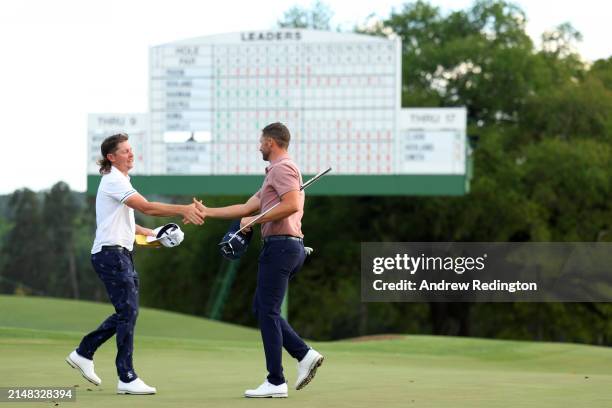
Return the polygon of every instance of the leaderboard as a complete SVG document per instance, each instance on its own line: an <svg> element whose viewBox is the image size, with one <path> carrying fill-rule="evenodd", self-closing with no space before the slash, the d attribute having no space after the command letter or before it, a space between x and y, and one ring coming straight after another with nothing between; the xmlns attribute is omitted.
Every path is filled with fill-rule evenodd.
<svg viewBox="0 0 612 408"><path fill-rule="evenodd" d="M126 114L120 113L110 113L106 114L88 114L88 137L87 174L99 174L99 168L97 162L101 157L101 145L104 139L109 136L120 133L127 133L129 137L129 142L134 152L134 167L130 174L147 174L146 160L149 143L149 126L150 116L145 113Z"/></svg>
<svg viewBox="0 0 612 408"><path fill-rule="evenodd" d="M399 116L398 147L397 151L398 161L398 173L402 174L425 175L462 175L466 173L467 167L466 159L467 151L466 139L467 111L463 106L458 108L412 108L402 109Z"/></svg>
<svg viewBox="0 0 612 408"><path fill-rule="evenodd" d="M397 174L403 172L400 140L397 136L400 107L401 52L399 40L356 34L337 33L308 30L273 30L275 31L231 33L198 38L156 46L150 49L150 153L147 165L149 174L207 175L218 174L244 175L261 174L265 166L258 151L258 140L262 128L269 123L279 121L287 125L292 134L291 153L306 174L315 173L325 166L333 166L335 174Z"/></svg>

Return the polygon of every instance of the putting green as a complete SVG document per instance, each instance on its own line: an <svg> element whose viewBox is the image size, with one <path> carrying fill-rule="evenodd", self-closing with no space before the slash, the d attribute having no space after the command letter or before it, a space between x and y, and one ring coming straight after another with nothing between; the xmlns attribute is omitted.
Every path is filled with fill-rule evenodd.
<svg viewBox="0 0 612 408"><path fill-rule="evenodd" d="M58 406L77 407L247 407L280 404L293 407L451 407L612 407L612 349L570 344L522 342L426 336L401 336L383 340L326 342L313 345L326 356L326 361L311 384L301 391L290 390L288 400L250 400L242 397L243 390L257 386L265 378L265 364L258 331L183 315L142 308L138 323L134 361L138 374L148 383L159 388L155 396L121 396L115 394L116 378L114 364L115 344L111 339L96 353L96 370L104 382L99 388L89 384L64 362L65 356L76 346L82 335L111 312L111 305L53 299L0 296L0 386L77 386L77 403L62 403ZM285 369L290 385L295 379L295 363L285 354ZM6 406L27 407L56 406L50 402L10 404Z"/></svg>

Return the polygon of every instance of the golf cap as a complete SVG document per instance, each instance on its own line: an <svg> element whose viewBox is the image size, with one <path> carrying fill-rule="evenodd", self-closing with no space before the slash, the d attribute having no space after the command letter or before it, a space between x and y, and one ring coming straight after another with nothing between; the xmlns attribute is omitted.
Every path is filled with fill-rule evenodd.
<svg viewBox="0 0 612 408"><path fill-rule="evenodd" d="M239 233L234 236L235 233L240 230L240 220L236 220L231 223L230 227L219 244L220 248L220 252L222 256L229 260L235 260L240 258L246 251L250 242L253 233L252 229L248 232L243 232Z"/></svg>
<svg viewBox="0 0 612 408"><path fill-rule="evenodd" d="M184 237L184 233L177 224L173 223L168 223L153 230L156 236L147 236L147 242L159 241L163 246L168 247L174 247L179 245L183 241Z"/></svg>

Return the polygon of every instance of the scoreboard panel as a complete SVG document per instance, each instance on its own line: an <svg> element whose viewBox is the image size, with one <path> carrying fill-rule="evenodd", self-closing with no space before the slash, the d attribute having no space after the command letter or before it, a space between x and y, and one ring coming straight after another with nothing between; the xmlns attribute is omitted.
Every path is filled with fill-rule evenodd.
<svg viewBox="0 0 612 408"><path fill-rule="evenodd" d="M146 160L149 143L149 115L145 113L135 114L88 114L88 137L87 174L99 174L99 167L96 163L101 157L100 147L102 142L106 137L119 133L127 133L129 137L129 141L134 153L134 168L130 173L135 175L142 174L146 174Z"/></svg>
<svg viewBox="0 0 612 408"><path fill-rule="evenodd" d="M396 167L393 153L400 94L399 79L401 57L399 40L355 34L345 34L306 30L280 30L271 32L233 33L190 40L153 47L150 51L151 73L150 84L151 138L154 155L150 174L261 174L265 166L257 152L258 139L262 128L268 123L280 121L287 125L292 134L291 153L306 173L315 173L324 166L331 165L337 174L394 174ZM183 142L167 143L167 133L183 134ZM197 134L208 135L198 142Z"/></svg>
<svg viewBox="0 0 612 408"><path fill-rule="evenodd" d="M466 174L466 140L467 110L463 108L408 108L401 110L398 138L398 152L399 173L408 174Z"/></svg>

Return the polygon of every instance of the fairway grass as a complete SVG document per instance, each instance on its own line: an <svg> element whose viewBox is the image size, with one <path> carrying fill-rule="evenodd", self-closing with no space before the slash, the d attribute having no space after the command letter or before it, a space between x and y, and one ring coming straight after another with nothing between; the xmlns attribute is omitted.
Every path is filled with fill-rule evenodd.
<svg viewBox="0 0 612 408"><path fill-rule="evenodd" d="M258 386L265 378L265 362L258 331L199 318L143 308L138 321L134 359L137 373L149 384L157 387L159 394L150 396L116 396L115 344L112 338L96 354L96 371L103 381L99 388L91 385L65 363L64 359L84 334L111 312L111 305L53 299L0 296L0 386L77 386L77 403L60 402L59 407L259 407L267 406L316 407L601 407L612 407L612 349L570 344L507 341L427 336L404 336L388 340L323 342L312 344L327 357L315 380L300 392L292 389L296 374L294 361L285 353L284 365L290 388L288 399L254 400L242 398L243 390ZM2 403L7 406L24 407L56 406L47 403Z"/></svg>

